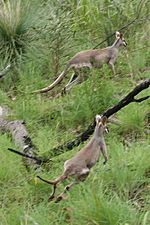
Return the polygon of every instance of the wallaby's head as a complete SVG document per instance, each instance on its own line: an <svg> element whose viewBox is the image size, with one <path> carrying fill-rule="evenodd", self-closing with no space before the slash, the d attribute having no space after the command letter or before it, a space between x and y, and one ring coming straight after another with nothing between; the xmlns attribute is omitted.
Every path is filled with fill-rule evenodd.
<svg viewBox="0 0 150 225"><path fill-rule="evenodd" d="M124 38L123 34L117 31L116 32L116 39L118 40L119 44L120 45L127 46L127 43Z"/></svg>
<svg viewBox="0 0 150 225"><path fill-rule="evenodd" d="M96 115L96 127L99 129L100 133L104 133L104 132L108 133L107 124L106 126L107 122L107 117L105 116L101 117L100 115Z"/></svg>

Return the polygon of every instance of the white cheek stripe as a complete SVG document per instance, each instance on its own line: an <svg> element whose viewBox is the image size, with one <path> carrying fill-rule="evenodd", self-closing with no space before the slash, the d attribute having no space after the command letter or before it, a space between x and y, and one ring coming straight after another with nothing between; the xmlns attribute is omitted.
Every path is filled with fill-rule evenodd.
<svg viewBox="0 0 150 225"><path fill-rule="evenodd" d="M4 115L3 114L3 110L1 106L0 107L0 116Z"/></svg>
<svg viewBox="0 0 150 225"><path fill-rule="evenodd" d="M83 170L82 168L81 174L85 174L90 171L89 170L88 168L84 168Z"/></svg>

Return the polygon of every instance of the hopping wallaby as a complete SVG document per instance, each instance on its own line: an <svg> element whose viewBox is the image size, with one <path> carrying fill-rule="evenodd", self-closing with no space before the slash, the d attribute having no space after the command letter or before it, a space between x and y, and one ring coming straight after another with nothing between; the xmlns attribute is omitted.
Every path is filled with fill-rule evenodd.
<svg viewBox="0 0 150 225"><path fill-rule="evenodd" d="M94 49L82 51L76 54L67 64L64 70L54 82L45 88L34 91L33 93L42 93L47 92L51 90L59 83L60 83L69 71L71 69L75 70L74 71L74 72L71 77L71 78L63 90L65 92L71 89L73 85L78 84L76 83L81 83L85 78L80 72L81 68L85 67L92 68L92 67L97 68L101 68L103 64L108 64L112 70L115 75L115 73L114 64L117 58L118 54L118 50L121 45L126 46L127 44L124 38L122 33L116 31L116 39L112 46L107 47L102 49Z"/></svg>
<svg viewBox="0 0 150 225"><path fill-rule="evenodd" d="M104 138L104 132L107 131L106 123L107 121L107 117L102 117L98 114L96 117L96 124L94 133L91 139L87 144L85 147L84 147L71 158L64 163L64 171L62 175L53 180L48 180L44 179L39 176L37 176L38 178L47 183L53 185L53 190L48 200L53 200L51 199L55 198L55 194L56 188L58 183L70 177L74 177L75 178L73 182L72 182L64 188L64 191L56 198L56 202L60 201L61 199L65 198L65 194L74 184L85 180L89 173L91 168L95 165L99 158L101 152L103 154L104 158L105 159L104 164L107 162L108 158L107 150Z"/></svg>

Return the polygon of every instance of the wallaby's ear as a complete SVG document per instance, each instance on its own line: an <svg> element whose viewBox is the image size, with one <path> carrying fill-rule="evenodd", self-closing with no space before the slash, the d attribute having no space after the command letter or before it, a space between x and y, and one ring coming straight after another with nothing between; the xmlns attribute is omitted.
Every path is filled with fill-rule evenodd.
<svg viewBox="0 0 150 225"><path fill-rule="evenodd" d="M106 124L108 119L107 118L105 115L103 118L102 116L102 122L104 126Z"/></svg>
<svg viewBox="0 0 150 225"><path fill-rule="evenodd" d="M116 38L120 38L120 32L116 31Z"/></svg>
<svg viewBox="0 0 150 225"><path fill-rule="evenodd" d="M103 118L99 115L96 115L96 119L95 117L96 121L96 125L97 123L98 125L101 120Z"/></svg>

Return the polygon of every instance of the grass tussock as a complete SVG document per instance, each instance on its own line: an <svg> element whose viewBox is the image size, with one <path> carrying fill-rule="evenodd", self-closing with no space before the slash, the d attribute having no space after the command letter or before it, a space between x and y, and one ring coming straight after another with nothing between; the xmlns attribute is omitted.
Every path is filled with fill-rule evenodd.
<svg viewBox="0 0 150 225"><path fill-rule="evenodd" d="M32 26L34 26L36 18L36 16L34 16L34 10L36 10L36 7L30 1L12 0L13 1L7 0L9 1L1 1L0 14L0 46L1 44L0 50L1 60L8 63L8 62L15 63L21 60L22 56L26 52L27 46L28 48L33 37Z"/></svg>

